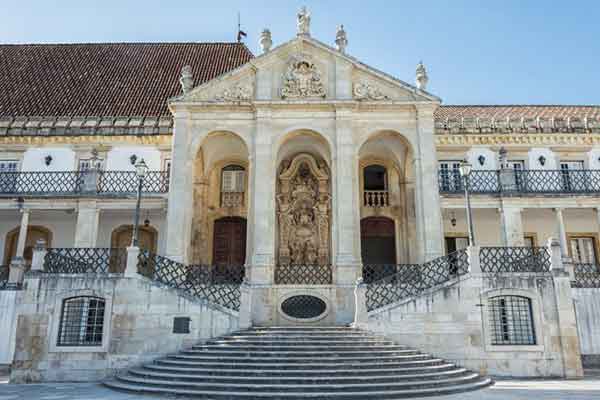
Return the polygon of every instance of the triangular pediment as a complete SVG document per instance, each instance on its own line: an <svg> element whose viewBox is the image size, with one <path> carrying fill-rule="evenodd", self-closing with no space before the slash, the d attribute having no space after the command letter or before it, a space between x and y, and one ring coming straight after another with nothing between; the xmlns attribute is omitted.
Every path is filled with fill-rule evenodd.
<svg viewBox="0 0 600 400"><path fill-rule="evenodd" d="M354 58L310 37L299 36L253 59L240 67L192 89L187 93L171 101L175 103L211 102L218 103L250 103L254 101L280 101L299 102L349 100L364 102L440 102L440 99L407 83L366 65Z"/></svg>

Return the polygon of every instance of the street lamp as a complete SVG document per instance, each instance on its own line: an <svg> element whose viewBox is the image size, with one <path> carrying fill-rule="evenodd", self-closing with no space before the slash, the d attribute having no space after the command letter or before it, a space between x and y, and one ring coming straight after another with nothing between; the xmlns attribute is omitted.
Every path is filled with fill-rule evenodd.
<svg viewBox="0 0 600 400"><path fill-rule="evenodd" d="M144 179L148 171L148 167L142 158L140 161L135 164L135 172L138 179L137 196L137 200L136 205L134 222L132 240L131 247L138 247L139 221L141 200L142 188Z"/></svg>
<svg viewBox="0 0 600 400"><path fill-rule="evenodd" d="M474 246L475 244L473 224L472 217L470 201L469 188L469 176L472 170L472 166L467 160L463 160L460 164L459 169L460 174L463 179L463 183L465 192L465 197L466 205L469 242L469 246Z"/></svg>

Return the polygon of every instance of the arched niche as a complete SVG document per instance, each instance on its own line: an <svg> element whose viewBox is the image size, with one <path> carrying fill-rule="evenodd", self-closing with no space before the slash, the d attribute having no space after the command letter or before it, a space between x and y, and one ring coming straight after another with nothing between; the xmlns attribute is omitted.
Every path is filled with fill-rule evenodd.
<svg viewBox="0 0 600 400"><path fill-rule="evenodd" d="M52 247L52 232L47 227L35 225L29 225L27 231L26 242L23 256L27 264L31 264L33 250L38 240L43 239L47 247ZM4 261L4 265L10 265L11 261L16 255L20 227L16 227L7 233L5 242Z"/></svg>

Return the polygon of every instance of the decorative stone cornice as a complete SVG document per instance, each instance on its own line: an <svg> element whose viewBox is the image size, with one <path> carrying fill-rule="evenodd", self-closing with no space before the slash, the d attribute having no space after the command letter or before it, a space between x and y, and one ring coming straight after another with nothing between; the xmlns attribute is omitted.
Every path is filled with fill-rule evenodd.
<svg viewBox="0 0 600 400"><path fill-rule="evenodd" d="M600 134L554 133L508 134L491 134L437 134L435 138L437 146L463 146L484 145L488 146L499 145L547 146L567 146L571 145L580 146L587 146L600 145Z"/></svg>
<svg viewBox="0 0 600 400"><path fill-rule="evenodd" d="M448 118L436 118L435 124L437 133L520 133L574 133L581 132L583 133L600 132L600 119L588 117L564 117L560 116L540 117L528 117L517 116L513 117L500 118L490 117Z"/></svg>

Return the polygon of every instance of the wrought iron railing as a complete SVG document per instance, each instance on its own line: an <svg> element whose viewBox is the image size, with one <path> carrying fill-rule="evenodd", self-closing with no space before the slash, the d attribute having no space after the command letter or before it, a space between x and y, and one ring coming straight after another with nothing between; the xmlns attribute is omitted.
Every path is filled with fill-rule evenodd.
<svg viewBox="0 0 600 400"><path fill-rule="evenodd" d="M367 310L371 311L409 297L415 296L430 288L446 282L458 276L466 274L469 270L468 259L466 250L461 250L430 261L415 267L400 268L400 272L367 284L366 297L366 302Z"/></svg>
<svg viewBox="0 0 600 400"><path fill-rule="evenodd" d="M475 194L504 194L508 195L525 194L600 194L600 170L502 170L473 170L469 176L469 192ZM458 171L452 170L439 170L438 175L439 192L443 194L464 194L464 186Z"/></svg>
<svg viewBox="0 0 600 400"><path fill-rule="evenodd" d="M582 263L577 263L573 265L574 267L574 280L572 283L572 287L581 288L600 288L600 265L596 264Z"/></svg>
<svg viewBox="0 0 600 400"><path fill-rule="evenodd" d="M5 265L1 265L0 268L0 290L1 290L5 289L8 285L9 273L9 266Z"/></svg>
<svg viewBox="0 0 600 400"><path fill-rule="evenodd" d="M382 279L388 276L401 273L406 269L419 268L421 264L364 264L362 268L362 275L364 283L371 283Z"/></svg>
<svg viewBox="0 0 600 400"><path fill-rule="evenodd" d="M544 247L480 247L480 263L481 271L487 273L502 273L525 272L541 273L550 271L551 261L551 257L548 248Z"/></svg>
<svg viewBox="0 0 600 400"><path fill-rule="evenodd" d="M126 266L127 254L125 249L121 248L48 248L44 260L44 271L48 273L72 273L76 274L83 273L120 273L124 272Z"/></svg>
<svg viewBox="0 0 600 400"><path fill-rule="evenodd" d="M0 196L58 196L103 195L107 196L136 194L138 185L138 178L135 171L91 171L24 172L0 172ZM156 194L167 193L169 189L169 171L149 171L144 179L142 192L146 194Z"/></svg>
<svg viewBox="0 0 600 400"><path fill-rule="evenodd" d="M379 207L389 207L389 194L387 190L364 190L363 195L363 205L366 207L378 208Z"/></svg>
<svg viewBox="0 0 600 400"><path fill-rule="evenodd" d="M138 260L138 273L148 278L173 288L181 290L195 297L201 298L236 311L240 309L240 283L244 276L241 272L236 275L232 272L234 268L244 269L241 267L219 267L203 265L186 265L152 253L148 251L141 250Z"/></svg>
<svg viewBox="0 0 600 400"><path fill-rule="evenodd" d="M332 282L332 269L331 265L305 264L283 264L275 266L275 284L280 284L284 285L289 284L304 284L308 285L331 284Z"/></svg>

